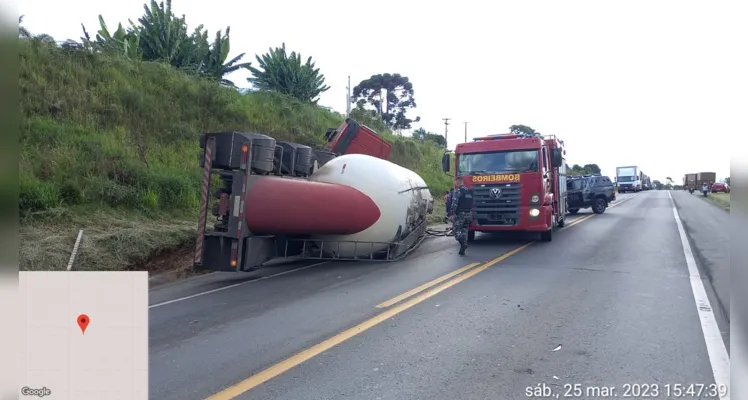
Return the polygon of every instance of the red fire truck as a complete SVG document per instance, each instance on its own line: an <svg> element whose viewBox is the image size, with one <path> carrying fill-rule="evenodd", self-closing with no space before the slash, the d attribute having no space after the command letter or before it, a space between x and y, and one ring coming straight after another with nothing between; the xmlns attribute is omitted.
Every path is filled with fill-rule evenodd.
<svg viewBox="0 0 748 400"><path fill-rule="evenodd" d="M456 175L469 177L465 181L466 186L472 188L474 197L473 222L469 230L469 240L473 240L476 232L517 231L539 232L541 241L551 241L554 228L564 226L564 217L567 211L566 194L566 169L564 143L554 136L531 136L515 134L503 134L475 138L473 142L458 144L455 150L454 165ZM450 172L451 157L447 152L442 159L442 167L445 172Z"/></svg>

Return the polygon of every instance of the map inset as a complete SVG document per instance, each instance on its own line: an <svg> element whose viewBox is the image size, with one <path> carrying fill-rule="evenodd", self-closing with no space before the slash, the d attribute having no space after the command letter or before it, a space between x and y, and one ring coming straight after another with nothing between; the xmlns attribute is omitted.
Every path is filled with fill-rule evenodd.
<svg viewBox="0 0 748 400"><path fill-rule="evenodd" d="M148 272L33 272L21 271L19 276L22 326L21 359L19 398L39 398L55 400L114 400L118 399L145 400L148 396Z"/></svg>

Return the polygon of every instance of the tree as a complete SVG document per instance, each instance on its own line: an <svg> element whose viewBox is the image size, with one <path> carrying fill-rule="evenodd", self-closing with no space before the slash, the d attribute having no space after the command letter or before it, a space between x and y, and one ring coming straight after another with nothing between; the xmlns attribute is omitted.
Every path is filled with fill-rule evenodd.
<svg viewBox="0 0 748 400"><path fill-rule="evenodd" d="M118 54L132 60L156 61L165 63L189 73L201 75L233 87L233 82L222 78L228 74L251 65L247 63L237 64L245 54L243 53L226 62L230 47L229 33L230 27L226 28L225 35L219 30L213 43L208 41L208 32L204 30L202 25L197 26L192 34L188 34L185 16L177 18L171 10L171 0L159 3L151 0L150 5L144 4L144 13L137 24L130 21L130 25L126 30L120 23L115 31L111 32L100 14L99 19L100 28L93 39L83 25L82 45L92 51Z"/></svg>
<svg viewBox="0 0 748 400"><path fill-rule="evenodd" d="M653 187L657 190L662 190L664 186L659 180L654 180L652 183Z"/></svg>
<svg viewBox="0 0 748 400"><path fill-rule="evenodd" d="M596 164L587 164L585 165L584 165L583 169L591 174L599 174L602 172L601 171L600 167Z"/></svg>
<svg viewBox="0 0 748 400"><path fill-rule="evenodd" d="M252 63L237 63L244 57L245 53L242 53L227 62L226 62L230 49L230 42L229 37L230 27L227 27L225 34L221 36L221 30L217 32L213 43L207 51L200 65L200 73L204 76L217 81L225 85L235 87L234 83L229 80L224 78L224 76L240 69L250 67Z"/></svg>
<svg viewBox="0 0 748 400"><path fill-rule="evenodd" d="M413 122L420 122L420 116L410 120L406 115L408 110L416 107L413 85L408 78L397 73L393 74L386 73L372 76L368 79L362 81L353 88L351 102L362 108L367 104L373 107L375 111L387 125L392 130L410 129Z"/></svg>
<svg viewBox="0 0 748 400"><path fill-rule="evenodd" d="M515 134L522 134L530 136L538 136L541 134L532 128L528 126L519 124L521 125L513 125L509 127L510 133Z"/></svg>
<svg viewBox="0 0 748 400"><path fill-rule="evenodd" d="M586 175L601 174L601 169L595 164L587 164L581 167L579 164L575 164L567 171L568 175L575 176Z"/></svg>
<svg viewBox="0 0 748 400"><path fill-rule="evenodd" d="M412 136L415 139L427 141L431 141L435 143L441 147L446 147L447 145L446 140L443 135L437 134L430 132L425 131L423 128L419 128L413 131Z"/></svg>
<svg viewBox="0 0 748 400"><path fill-rule="evenodd" d="M140 35L135 29L125 30L120 22L117 29L112 35L110 32L101 14L99 20L100 28L97 33L95 39L92 40L84 25L81 24L84 36L81 38L85 47L98 52L108 52L120 54L131 60L137 60L141 59L143 54L140 48Z"/></svg>
<svg viewBox="0 0 748 400"><path fill-rule="evenodd" d="M725 178L725 184L726 182L729 186L730 184L730 177L726 177L728 178Z"/></svg>
<svg viewBox="0 0 748 400"><path fill-rule="evenodd" d="M671 185L673 183L673 179L670 177L666 177L666 184Z"/></svg>
<svg viewBox="0 0 748 400"><path fill-rule="evenodd" d="M191 45L195 45L202 36L202 26L198 27L192 37L187 33L187 26L185 16L177 18L172 11L171 0L159 4L155 0L151 0L150 7L144 4L144 15L138 19L139 25L133 25L133 30L140 36L140 48L143 53L143 59L147 61L158 61L168 63L175 67L180 68L197 61L197 55ZM204 42L207 46L207 37Z"/></svg>
<svg viewBox="0 0 748 400"><path fill-rule="evenodd" d="M302 64L300 55L293 51L289 56L286 51L285 43L280 47L272 49L261 57L257 55L258 68L247 66L253 76L247 80L259 89L285 93L302 101L316 103L320 94L326 91L331 87L325 85L325 80L324 76L312 61L312 57L307 58L306 63Z"/></svg>
<svg viewBox="0 0 748 400"><path fill-rule="evenodd" d="M31 38L32 36L30 32L26 28L22 26L24 15L21 15L18 20L19 28L18 35L19 33L19 38Z"/></svg>

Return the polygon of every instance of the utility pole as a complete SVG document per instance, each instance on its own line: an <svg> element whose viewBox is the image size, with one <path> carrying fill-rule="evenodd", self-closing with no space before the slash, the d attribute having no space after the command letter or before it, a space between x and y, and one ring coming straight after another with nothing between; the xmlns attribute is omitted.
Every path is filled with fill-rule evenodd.
<svg viewBox="0 0 748 400"><path fill-rule="evenodd" d="M451 118L443 118L445 126L445 142L448 143L447 141L448 133L449 120L451 120ZM448 148L448 145L447 146Z"/></svg>
<svg viewBox="0 0 748 400"><path fill-rule="evenodd" d="M346 95L346 103L347 101L346 110L346 117L350 117L351 109L351 93L350 76L348 76L348 84L346 90L347 90Z"/></svg>
<svg viewBox="0 0 748 400"><path fill-rule="evenodd" d="M464 128L465 126L464 135L464 142L467 143L467 126L469 122L464 122Z"/></svg>

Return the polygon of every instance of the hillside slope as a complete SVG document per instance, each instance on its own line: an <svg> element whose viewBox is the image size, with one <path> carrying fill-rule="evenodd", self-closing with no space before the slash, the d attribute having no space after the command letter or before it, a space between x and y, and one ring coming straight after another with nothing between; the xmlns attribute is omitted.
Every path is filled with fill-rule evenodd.
<svg viewBox="0 0 748 400"><path fill-rule="evenodd" d="M113 270L139 268L152 256L164 250L188 245L193 241L199 200L198 136L201 132L227 130L260 132L277 138L315 146L322 145L325 129L339 126L344 116L273 92L243 94L208 81L200 81L159 63L136 63L112 57L58 48L33 38L20 43L21 137L20 185L21 235L20 263L23 270L64 269L78 231L84 229L84 237L76 263L75 269ZM440 171L441 148L433 144L396 136L365 115L358 115L360 122L371 126L393 143L392 161L418 172L439 196L449 185L449 178Z"/></svg>

